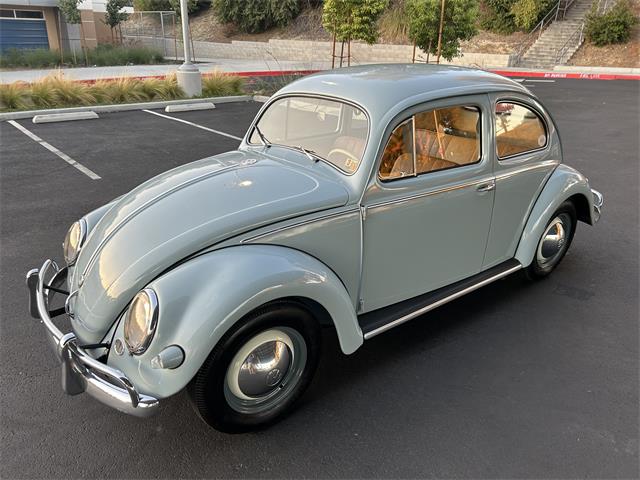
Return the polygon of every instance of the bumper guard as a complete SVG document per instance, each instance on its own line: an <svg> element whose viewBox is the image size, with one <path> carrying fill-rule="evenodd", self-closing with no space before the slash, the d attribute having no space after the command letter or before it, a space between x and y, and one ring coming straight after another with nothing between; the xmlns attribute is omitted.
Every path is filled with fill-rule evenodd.
<svg viewBox="0 0 640 480"><path fill-rule="evenodd" d="M122 412L140 417L146 417L156 412L160 402L153 397L139 393L128 378L119 370L108 366L93 358L77 344L76 336L72 333L63 334L53 322L50 315L54 313L49 311L49 301L55 292L61 292L60 287L66 280L67 268L59 269L53 260L46 260L40 269L33 269L27 273L26 281L30 296L30 312L33 317L41 320L47 330L46 335L62 366L62 388L68 395L75 395L85 392L99 401ZM51 270L55 271L48 284L44 282Z"/></svg>

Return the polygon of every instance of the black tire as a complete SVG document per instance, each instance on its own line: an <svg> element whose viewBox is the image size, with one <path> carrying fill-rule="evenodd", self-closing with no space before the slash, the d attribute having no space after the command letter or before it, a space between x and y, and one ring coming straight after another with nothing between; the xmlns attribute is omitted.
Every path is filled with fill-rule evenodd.
<svg viewBox="0 0 640 480"><path fill-rule="evenodd" d="M543 233L536 246L536 251L532 263L525 270L526 277L532 280L538 280L547 277L560 263L566 254L572 242L577 226L577 218L575 206L571 201L564 201L553 215L545 227ZM558 233L555 229L558 221L564 230L564 239L557 252L547 258L545 257L544 246L542 242L550 228L553 230L549 233Z"/></svg>
<svg viewBox="0 0 640 480"><path fill-rule="evenodd" d="M199 416L208 424L217 430L229 433L239 433L263 428L276 422L288 413L310 384L318 364L321 348L320 324L304 306L295 302L274 302L252 312L222 337L187 388L188 393ZM287 373L275 383L288 382L273 388L272 399L268 401L257 400L255 405L245 408L242 404L243 400L237 398L232 392L227 379L227 373L232 367L232 360L248 342L253 342L256 336L272 331L287 332L295 341L294 351L305 351L298 355L298 362L305 358L303 365L291 363ZM295 355L291 354L292 363Z"/></svg>

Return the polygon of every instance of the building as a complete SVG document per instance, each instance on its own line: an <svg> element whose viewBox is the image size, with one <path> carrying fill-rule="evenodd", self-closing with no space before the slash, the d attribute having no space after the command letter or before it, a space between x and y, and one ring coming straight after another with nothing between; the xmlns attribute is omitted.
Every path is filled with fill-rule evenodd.
<svg viewBox="0 0 640 480"><path fill-rule="evenodd" d="M81 25L74 25L66 23L57 6L57 0L7 0L8 3L0 3L0 51L9 48L48 48L56 50L62 48L67 51L81 50L81 36L87 48L94 48L100 43L110 43L112 40L110 28L104 23L104 17L106 10L106 0L84 0L79 6L81 17Z"/></svg>

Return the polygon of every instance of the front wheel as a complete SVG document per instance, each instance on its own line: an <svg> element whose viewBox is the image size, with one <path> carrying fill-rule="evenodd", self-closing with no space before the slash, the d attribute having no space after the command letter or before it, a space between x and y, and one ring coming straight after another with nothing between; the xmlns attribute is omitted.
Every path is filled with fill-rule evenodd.
<svg viewBox="0 0 640 480"><path fill-rule="evenodd" d="M288 412L310 383L319 360L321 336L318 321L301 305L286 302L271 304L251 314L223 337L211 353L188 387L188 391L195 407L202 419L217 430L228 432L239 432L262 428L278 420Z"/></svg>
<svg viewBox="0 0 640 480"><path fill-rule="evenodd" d="M570 201L566 201L558 208L545 228L536 248L534 258L531 264L525 271L526 275L531 279L538 279L546 277L554 270L564 257L571 244L577 225L577 217L575 207Z"/></svg>

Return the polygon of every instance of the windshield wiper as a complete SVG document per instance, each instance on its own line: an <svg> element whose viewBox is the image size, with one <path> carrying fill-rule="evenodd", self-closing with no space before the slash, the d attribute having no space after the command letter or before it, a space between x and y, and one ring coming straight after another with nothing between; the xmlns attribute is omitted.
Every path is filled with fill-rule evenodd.
<svg viewBox="0 0 640 480"><path fill-rule="evenodd" d="M314 161L317 162L321 160L326 161L326 159L325 159L312 150L304 148L305 147L299 146L292 147L297 149L306 155L309 159Z"/></svg>
<svg viewBox="0 0 640 480"><path fill-rule="evenodd" d="M260 138L262 142L266 147L270 147L271 145L271 141L270 143L261 131L257 124L254 127Z"/></svg>

